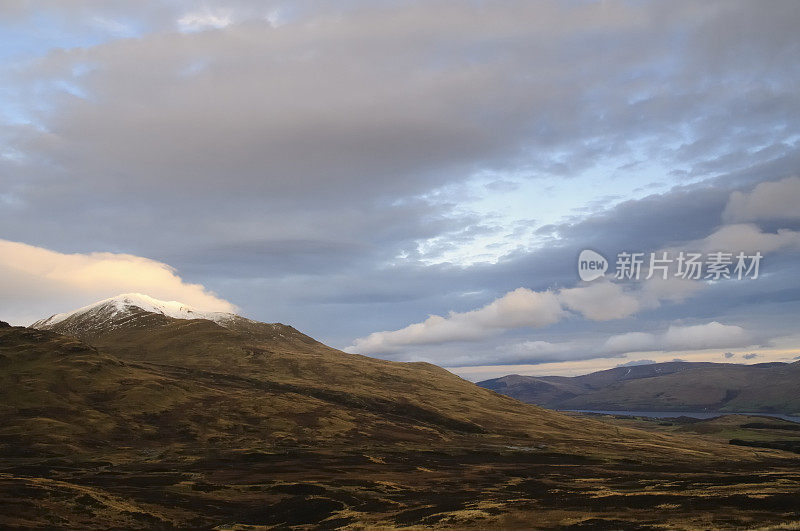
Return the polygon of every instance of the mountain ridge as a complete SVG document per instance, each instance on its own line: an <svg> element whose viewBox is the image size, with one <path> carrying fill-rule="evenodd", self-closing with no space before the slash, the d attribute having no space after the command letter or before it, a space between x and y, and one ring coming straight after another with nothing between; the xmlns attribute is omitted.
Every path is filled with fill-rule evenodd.
<svg viewBox="0 0 800 531"><path fill-rule="evenodd" d="M701 411L783 413L791 415L800 411L800 388L795 384L800 378L800 363L777 362L750 364L699 362L667 362L615 368L573 377L508 375L503 377L481 381L478 385L520 400L552 409L618 410L638 411Z"/></svg>
<svg viewBox="0 0 800 531"><path fill-rule="evenodd" d="M141 293L125 293L89 304L71 311L52 315L47 318L36 321L30 327L40 329L49 329L66 320L87 315L100 315L111 321L115 316L129 312L131 308L138 308L149 313L160 314L169 317L183 319L205 319L223 323L233 317L240 317L235 314L226 312L203 311L181 302L160 300Z"/></svg>
<svg viewBox="0 0 800 531"><path fill-rule="evenodd" d="M632 432L626 441L609 441L599 435L605 429L600 425L580 421L485 390L437 366L426 363L399 363L340 351L323 344L287 325L276 323L261 323L231 314L221 323L186 313L177 318L143 309L125 295L113 299L110 312L107 300L76 310L57 322L37 325L48 329L29 328L71 337L135 369L156 372L161 378L214 383L259 390L278 397L295 396L324 403L313 418L304 413L283 421L289 428L280 439L300 444L317 440L317 435L306 428L330 417L335 419L337 437L361 440L372 430L403 433L418 432L419 428L396 428L397 423L419 425L436 440L478 436L500 437L569 450L580 447L590 454L602 446L613 455L627 454L632 446L645 453L670 453L676 442L664 440L655 443L648 434ZM362 410L372 415L356 424L338 417L342 413L347 419ZM124 308L118 308L120 297Z"/></svg>
<svg viewBox="0 0 800 531"><path fill-rule="evenodd" d="M221 327L232 330L256 332L272 331L278 333L283 331L295 335L300 334L296 329L281 323L264 323L252 320L233 313L200 310L189 305L178 301L164 301L139 293L127 293L98 301L74 310L53 315L35 322L28 328L54 331L58 333L75 336L87 341L92 341L97 337L118 329L138 328L143 329L156 329L175 320L187 321L202 320L211 322Z"/></svg>

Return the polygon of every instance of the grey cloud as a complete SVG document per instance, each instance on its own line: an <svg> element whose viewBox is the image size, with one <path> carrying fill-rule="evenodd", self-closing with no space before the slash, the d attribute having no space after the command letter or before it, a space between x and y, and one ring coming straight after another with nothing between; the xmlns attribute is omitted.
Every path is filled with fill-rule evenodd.
<svg viewBox="0 0 800 531"><path fill-rule="evenodd" d="M780 181L759 183L753 190L748 193L737 191L733 192L723 214L723 218L730 222L754 221L768 219L800 219L800 177L791 177Z"/></svg>
<svg viewBox="0 0 800 531"><path fill-rule="evenodd" d="M445 264L428 266L399 263L392 267L370 271L357 278L340 275L332 277L300 277L284 280L275 286L279 291L287 290L287 297L302 292L304 305L322 304L338 313L370 308L367 318L351 329L359 337L377 330L395 329L423 319L430 313L446 315L449 310L466 311L479 307L506 292L523 285L537 290L574 285L577 280L574 266L578 251L590 242L612 242L606 256L612 256L619 249L649 250L697 234L699 228L712 231L717 222L712 219L704 226L701 216L695 219L675 215L666 219L659 213L686 212L683 201L692 195L687 189L651 197L639 203L624 204L610 212L588 218L575 226L563 225L564 239L531 253L515 253L495 264L478 264L465 268ZM747 322L763 312L768 316L755 328L769 328L788 325L793 310L774 307L775 303L788 304L800 298L796 274L797 252L772 253L763 262L763 271L770 273L756 281L726 282L709 287L685 304L665 304L657 308L646 308L638 318L640 322L653 321L655 326L663 319L694 318L711 320L727 314L736 315L738 321ZM667 242L654 240L649 234L660 234L664 223L672 223ZM718 216L730 191L717 189L719 209L713 209ZM339 346L347 345L352 336L338 335ZM701 185L698 192L708 198L707 185ZM607 330L612 330L615 323L609 323ZM668 290L659 297L670 295ZM596 220L599 228L592 226ZM569 324L575 330L574 321Z"/></svg>
<svg viewBox="0 0 800 531"><path fill-rule="evenodd" d="M0 158L2 237L67 252L120 251L149 257L177 267L187 281L203 283L258 318L288 321L340 346L359 336L424 320L428 314L475 309L522 285L536 290L574 285L574 258L581 248L595 246L608 255L625 248L647 250L707 236L718 226L732 190L790 176L799 165L797 103L797 10L793 2L773 2L771 10L746 2L624 4L499 2L460 6L445 2L329 3L276 4L206 1L208 9L232 9L234 22L223 30L184 35L173 32L177 20L197 3L99 2L69 2L69 15L88 24L90 14L144 21L142 37L81 49L55 51L25 71L2 72L4 85L16 92L34 124L1 127L3 147L19 156ZM567 179L600 163L620 159L619 176L636 175L629 159L655 161L680 175L682 186L600 212L594 203L574 218L536 229L552 239L533 251L523 246L491 265L422 264L418 241L440 238L428 251L432 256L499 229L492 221L459 209L460 184L485 170L518 181L540 177ZM679 313L684 317L715 316L725 312L796 296L797 282L788 257L771 264L774 276L757 287L722 285ZM643 326L658 328L678 314L667 306L642 313ZM275 28L262 16L273 7L290 10L286 25ZM18 20L28 16L21 3L6 3ZM63 81L85 97L63 93ZM510 188L502 176L489 189ZM552 335L576 325L565 321ZM591 329L613 332L615 323Z"/></svg>
<svg viewBox="0 0 800 531"><path fill-rule="evenodd" d="M603 9L590 5L566 9L557 4L497 3L472 10L456 9L444 2L395 8L359 10L347 18L310 14L291 25L275 29L264 23L251 22L197 35L156 35L56 54L42 61L32 75L36 80L65 76L89 95L87 100L67 96L43 119L49 135L32 130L14 143L34 160L46 159L63 167L66 175L41 174L39 185L65 201L80 202L77 192L85 191L113 203L119 211L131 210L153 191L174 202L184 197L210 208L210 196L237 202L241 196L262 196L264 219L280 221L287 204L295 208L320 209L338 217L346 207L385 197L409 196L464 177L475 169L536 168L568 174L604 156L628 152L626 138L656 134L667 135L700 105L712 107L723 86L690 98L681 94L700 90L701 86L667 95L659 89L663 80L650 66L653 60L667 59L669 31L691 17L712 26L717 12L685 6L670 11L619 4ZM608 57L601 63L575 52L599 38ZM727 50L708 50L708 60L726 64ZM648 105L631 103L618 95L648 94ZM116 227L117 245L136 238L124 227ZM73 64L97 65L77 78L70 72ZM41 207L56 201L53 197L25 197ZM186 65L201 61L204 66L193 75L184 75ZM558 150L566 162L553 166L548 150ZM649 38L630 48L626 41L647 34ZM633 71L639 75L637 87L624 81ZM547 82L529 71L548 71ZM92 216L102 215L95 206L85 204ZM595 93L588 101L576 87ZM157 213L169 219L171 213L162 208ZM681 79L691 86L691 74ZM768 50L780 43L765 43Z"/></svg>

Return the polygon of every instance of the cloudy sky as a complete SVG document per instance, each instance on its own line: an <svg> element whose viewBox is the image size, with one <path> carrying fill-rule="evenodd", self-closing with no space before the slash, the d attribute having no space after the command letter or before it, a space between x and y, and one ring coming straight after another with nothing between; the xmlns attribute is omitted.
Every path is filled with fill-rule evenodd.
<svg viewBox="0 0 800 531"><path fill-rule="evenodd" d="M794 0L762 2L464 1L290 1L3 0L0 4L0 318L19 325L124 292L139 292L212 310L234 311L258 320L289 323L332 346L389 359L432 361L472 380L508 374L574 374L634 362L680 359L742 362L793 361L800 353L800 61L800 5ZM622 251L676 255L681 251L763 254L758 278L685 280L675 276L634 279L613 279L616 257ZM582 249L595 250L612 262L605 277L587 283L578 279L577 260Z"/></svg>

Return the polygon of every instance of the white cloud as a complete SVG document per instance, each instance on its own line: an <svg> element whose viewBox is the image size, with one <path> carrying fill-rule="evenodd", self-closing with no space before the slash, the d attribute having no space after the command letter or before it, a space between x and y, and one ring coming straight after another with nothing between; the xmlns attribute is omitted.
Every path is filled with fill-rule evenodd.
<svg viewBox="0 0 800 531"><path fill-rule="evenodd" d="M522 327L541 327L553 324L564 316L564 312L555 293L549 291L537 292L522 287L506 294L480 309L461 313L451 311L447 317L433 315L421 323L412 324L400 330L377 332L358 339L346 350L350 352L371 353L380 353L393 352L409 345L434 344L455 341L466 341L483 339L499 331Z"/></svg>
<svg viewBox="0 0 800 531"><path fill-rule="evenodd" d="M563 315L563 311L554 293L550 291L537 292L524 288L518 288L480 309L462 314L457 314L486 328L497 328L501 329L527 326L532 327L540 327L552 324L561 319Z"/></svg>
<svg viewBox="0 0 800 531"><path fill-rule="evenodd" d="M800 248L800 232L787 229L781 229L774 233L763 232L760 228L753 224L736 224L723 226L705 238L684 244L685 250L695 250L705 252L711 252L722 251L736 253L741 251L752 254L757 251L767 253L786 248Z"/></svg>
<svg viewBox="0 0 800 531"><path fill-rule="evenodd" d="M574 346L572 342L554 343L538 340L536 341L526 341L512 345L508 350L515 355L522 359L529 359L549 358L555 355L566 353L572 350Z"/></svg>
<svg viewBox="0 0 800 531"><path fill-rule="evenodd" d="M134 255L109 253L66 254L35 246L0 239L0 276L5 280L0 286L0 318L16 324L28 324L37 319L86 305L92 302L122 293L139 292L164 300L177 300L202 310L231 312L236 310L234 305L218 297L199 284L187 283L167 264Z"/></svg>
<svg viewBox="0 0 800 531"><path fill-rule="evenodd" d="M630 332L628 333L620 334L609 337L604 344L602 350L605 352L616 352L620 353L633 352L642 352L654 350L657 343L655 335L651 333L639 332Z"/></svg>
<svg viewBox="0 0 800 531"><path fill-rule="evenodd" d="M431 345L457 341L480 341L502 331L528 327L539 328L551 325L570 315L569 310L580 313L584 318L595 321L603 321L627 318L644 309L656 307L664 300L681 301L702 287L703 283L674 280L662 281L654 279L643 282L640 287L627 290L621 285L608 281L585 284L555 292L550 290L538 292L525 288L520 288L508 293L479 309L467 312L450 312L447 317L432 315L422 322L409 325L399 330L376 332L356 340L345 351L372 354L396 353L410 346ZM523 349L538 348L541 355L553 343L542 342L526 342Z"/></svg>
<svg viewBox="0 0 800 531"><path fill-rule="evenodd" d="M658 334L642 332L633 332L611 336L603 343L602 352L606 354L619 354L631 352L665 351L678 350L699 350L715 348L742 347L753 343L753 336L743 328L735 325L727 325L714 321L709 323L699 325L683 326L671 325L666 332Z"/></svg>
<svg viewBox="0 0 800 531"><path fill-rule="evenodd" d="M717 348L745 346L751 343L753 339L749 333L741 327L733 325L725 325L715 321L703 325L685 326L670 326L666 333L660 337L660 345L664 350L675 349L684 349L699 350L711 348Z"/></svg>
<svg viewBox="0 0 800 531"><path fill-rule="evenodd" d="M527 327L541 327L553 324L568 315L570 310L596 322L628 318L646 309L658 308L663 301L682 302L707 286L705 282L679 278L655 276L630 288L608 280L587 283L557 291L535 292L523 287L509 293L480 309L463 313L452 312L446 317L433 315L423 322L410 325L400 330L377 332L356 340L346 351L375 354L400 352L406 346L438 344L454 341L480 341L498 331ZM602 354L677 349L699 349L741 346L751 339L740 327L712 323L688 327L674 326L661 335L642 332L634 332L610 337L602 349ZM682 249L705 252L724 251L735 253L742 251L752 254L758 251L768 253L785 248L800 248L800 232L782 229L774 233L765 233L754 224L737 224L723 226L705 238L686 243ZM541 356L570 351L552 343L533 341L518 344L511 354L518 356ZM674 256L678 249L671 249Z"/></svg>
<svg viewBox="0 0 800 531"><path fill-rule="evenodd" d="M759 183L750 193L734 191L731 196L723 214L723 219L728 222L754 221L768 219L800 219L800 181L800 177L791 177L780 181Z"/></svg>
<svg viewBox="0 0 800 531"><path fill-rule="evenodd" d="M648 307L655 307L659 306L661 301L682 302L706 287L705 283L682 278L670 277L665 279L663 277L655 276L641 284L641 297L643 306Z"/></svg>
<svg viewBox="0 0 800 531"><path fill-rule="evenodd" d="M634 314L641 309L642 304L635 294L625 291L621 285L608 282L599 282L569 289L562 289L559 293L559 298L566 307L581 314L586 318L597 321L603 321L624 318Z"/></svg>

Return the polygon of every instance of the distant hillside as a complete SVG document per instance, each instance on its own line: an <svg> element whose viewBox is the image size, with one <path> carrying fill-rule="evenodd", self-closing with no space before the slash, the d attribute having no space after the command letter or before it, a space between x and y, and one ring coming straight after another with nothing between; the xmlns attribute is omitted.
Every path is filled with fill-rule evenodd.
<svg viewBox="0 0 800 531"><path fill-rule="evenodd" d="M711 363L670 362L610 369L576 377L545 376L539 377L514 375L478 382L480 386L525 402L553 409L583 409L592 410L761 412L795 414L800 411L800 363L766 363L750 365Z"/></svg>

